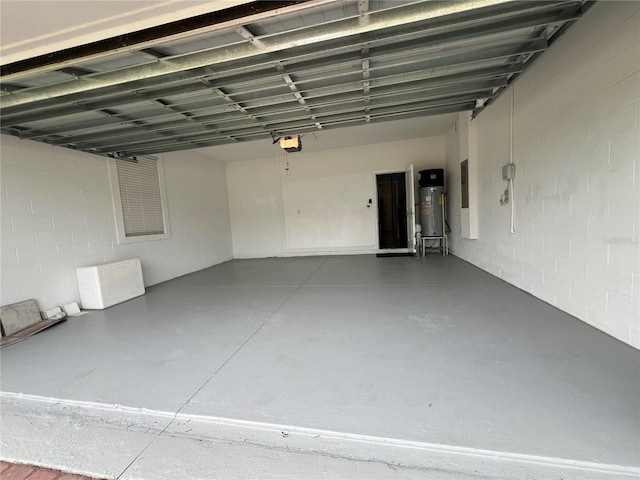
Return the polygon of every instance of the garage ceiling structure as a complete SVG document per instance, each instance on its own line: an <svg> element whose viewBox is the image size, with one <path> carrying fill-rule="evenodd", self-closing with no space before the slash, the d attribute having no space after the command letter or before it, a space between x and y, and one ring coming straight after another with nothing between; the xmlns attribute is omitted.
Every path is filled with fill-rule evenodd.
<svg viewBox="0 0 640 480"><path fill-rule="evenodd" d="M587 1L520 1L486 0L404 2L396 0L329 1L328 0L254 2L2 66L1 132L17 136L110 157L125 158L289 135L374 122L473 110L475 115L488 105L592 5Z"/></svg>

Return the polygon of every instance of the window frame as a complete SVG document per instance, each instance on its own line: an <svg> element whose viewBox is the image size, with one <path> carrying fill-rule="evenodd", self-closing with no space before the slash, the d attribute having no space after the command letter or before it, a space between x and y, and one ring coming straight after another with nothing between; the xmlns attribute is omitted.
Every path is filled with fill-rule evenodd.
<svg viewBox="0 0 640 480"><path fill-rule="evenodd" d="M156 234L129 236L126 235L120 189L120 184L118 176L116 158L108 158L108 166L111 188L113 211L115 218L115 226L118 244L124 244L165 240L170 239L171 235L169 218L165 180L164 167L164 162L162 157L154 157L156 161L156 165L158 169L158 176L164 227L164 233L160 234Z"/></svg>

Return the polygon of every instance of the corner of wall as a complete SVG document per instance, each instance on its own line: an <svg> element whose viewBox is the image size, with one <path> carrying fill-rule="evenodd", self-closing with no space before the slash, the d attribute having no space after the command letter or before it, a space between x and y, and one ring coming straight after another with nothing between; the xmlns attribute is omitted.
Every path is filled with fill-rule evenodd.
<svg viewBox="0 0 640 480"><path fill-rule="evenodd" d="M146 286L161 282L231 259L232 249L224 165L196 153L163 154L171 239L119 245L117 241L111 187L106 158L3 135L0 160L2 171L0 194L1 198L0 257L2 262L1 301L3 305L35 297L43 309L80 300L75 273L77 267L96 265L132 258L141 258Z"/></svg>
<svg viewBox="0 0 640 480"><path fill-rule="evenodd" d="M465 240L460 234L462 220L457 216L460 195L458 163L464 152L464 142L456 145L454 131L447 134L447 166L450 207L451 246L456 255L630 345L640 348L640 254L638 230L640 223L640 89L640 68L638 50L640 39L640 2L598 2L511 87L515 100L512 125L510 95L503 95L470 123L476 131L476 151L478 171L479 238L475 241ZM506 208L498 200L505 187L500 168L509 161L511 147L516 168L515 196ZM510 230L510 205L515 204L517 230L513 235Z"/></svg>

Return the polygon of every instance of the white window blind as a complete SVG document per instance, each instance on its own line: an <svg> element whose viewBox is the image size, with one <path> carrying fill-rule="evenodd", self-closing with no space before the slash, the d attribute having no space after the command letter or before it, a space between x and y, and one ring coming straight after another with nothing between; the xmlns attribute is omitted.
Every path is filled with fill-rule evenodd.
<svg viewBox="0 0 640 480"><path fill-rule="evenodd" d="M138 158L136 162L120 159L116 160L116 164L124 224L125 236L130 237L161 234L165 233L165 228L159 175L157 159Z"/></svg>

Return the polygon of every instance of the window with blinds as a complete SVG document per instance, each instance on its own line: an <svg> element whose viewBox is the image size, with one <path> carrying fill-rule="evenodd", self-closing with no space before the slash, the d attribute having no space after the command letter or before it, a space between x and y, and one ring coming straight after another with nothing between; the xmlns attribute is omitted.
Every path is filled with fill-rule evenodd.
<svg viewBox="0 0 640 480"><path fill-rule="evenodd" d="M116 159L116 165L124 227L125 237L135 237L162 234L166 233L165 227L158 164L156 159L139 158L135 161Z"/></svg>

